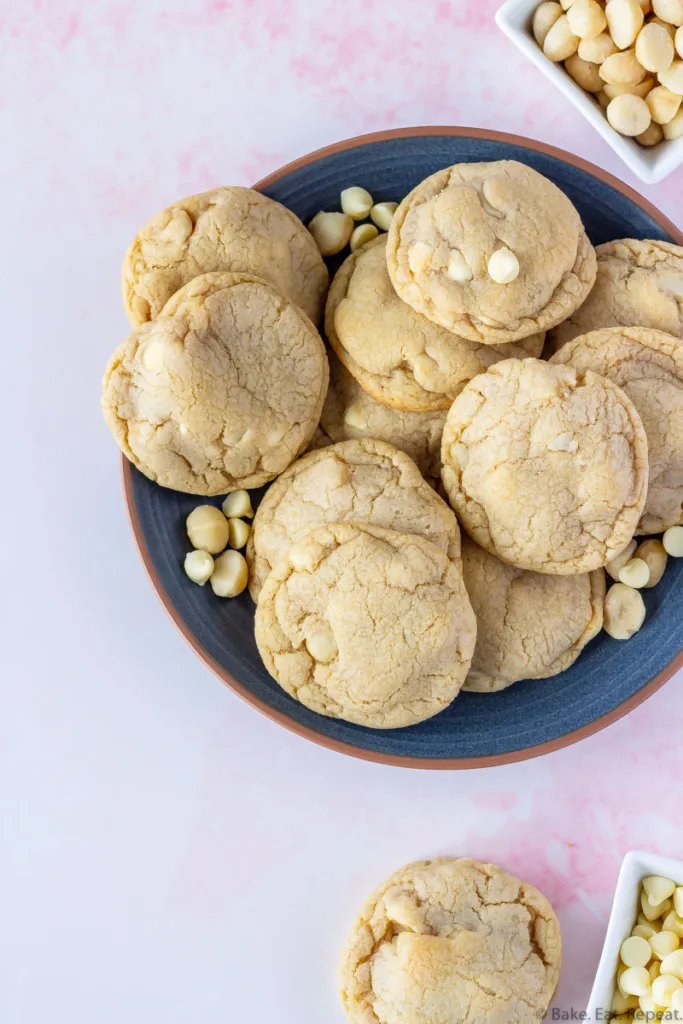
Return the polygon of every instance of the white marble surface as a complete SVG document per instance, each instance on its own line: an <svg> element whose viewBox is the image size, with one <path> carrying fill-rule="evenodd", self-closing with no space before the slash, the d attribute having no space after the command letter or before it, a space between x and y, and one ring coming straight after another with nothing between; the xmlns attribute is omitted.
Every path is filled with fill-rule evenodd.
<svg viewBox="0 0 683 1024"><path fill-rule="evenodd" d="M683 853L682 680L676 679L627 719L588 741L535 762L471 773L422 773L361 763L313 746L268 722L220 685L177 635L150 588L134 549L122 504L117 453L98 412L99 380L109 352L127 331L117 283L122 252L141 221L173 198L221 183L247 183L312 148L358 133L403 124L466 124L501 128L567 147L621 174L615 155L493 27L494 0L347 0L183 0L0 0L0 185L3 197L0 266L3 324L0 364L3 433L0 646L0 1020L5 1024L266 1024L343 1024L334 978L337 954L359 902L387 873L411 858L450 853L495 859L539 885L557 906L565 939L565 967L556 1005L581 1010L590 989L621 855L640 846L679 858ZM646 193L675 220L683 213L682 173Z"/></svg>

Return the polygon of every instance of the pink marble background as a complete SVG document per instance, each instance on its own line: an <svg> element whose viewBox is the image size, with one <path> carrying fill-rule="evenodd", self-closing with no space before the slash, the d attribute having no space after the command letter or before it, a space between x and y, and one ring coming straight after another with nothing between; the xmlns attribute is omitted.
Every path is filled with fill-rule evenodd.
<svg viewBox="0 0 683 1024"><path fill-rule="evenodd" d="M127 330L117 287L121 253L141 222L171 199L223 183L249 183L292 158L344 137L392 126L441 123L486 126L527 135L570 149L624 177L680 223L683 212L683 170L656 188L642 188L585 122L493 26L494 0L249 0L0 0L0 184L3 196L0 271L3 317L3 478L9 493L1 504L0 679L4 709L0 718L0 1020L5 1024L171 1024L276 1021L280 1024L343 1024L333 976L339 948L361 899L386 874L410 859L448 853L493 859L539 885L556 906L564 930L565 966L556 1006L583 1009L594 974L619 863L626 850L640 847L683 858L683 706L680 676L630 716L592 739L538 761L470 773L417 773L354 761L308 744L257 715L213 679L175 633L153 595L135 554L122 506L116 454L100 418L96 396L105 359Z"/></svg>

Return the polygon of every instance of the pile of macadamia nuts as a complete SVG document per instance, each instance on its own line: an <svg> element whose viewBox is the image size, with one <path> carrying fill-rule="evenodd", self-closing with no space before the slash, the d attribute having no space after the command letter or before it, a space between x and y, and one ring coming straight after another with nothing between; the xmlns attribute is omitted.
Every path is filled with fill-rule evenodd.
<svg viewBox="0 0 683 1024"><path fill-rule="evenodd" d="M537 6L532 19L533 35L546 56L555 63L563 63L567 72L580 87L593 96L603 109L612 128L621 134L633 138L644 146L655 146L664 139L673 140L683 136L683 0L595 0L549 0Z"/></svg>
<svg viewBox="0 0 683 1024"><path fill-rule="evenodd" d="M645 605L639 590L656 586L664 575L669 555L676 558L683 557L683 526L674 526L665 531L661 539L651 538L644 540L639 546L635 539L605 567L608 574L615 582L607 592L604 605L604 629L613 639L622 640L630 639L642 626L646 615Z"/></svg>
<svg viewBox="0 0 683 1024"><path fill-rule="evenodd" d="M321 253L325 257L336 255L348 245L352 253L378 236L380 231L388 231L392 219L398 204L394 202L383 202L375 203L370 192L360 186L352 186L343 190L340 195L341 212L335 211L319 211L309 223L308 227L316 242Z"/></svg>
<svg viewBox="0 0 683 1024"><path fill-rule="evenodd" d="M248 580L248 570L247 563L240 550L246 546L251 528L244 518L253 518L254 513L248 491L243 490L231 492L224 500L221 509L209 504L197 506L187 517L186 530L193 549L187 553L184 562L185 573L193 582L203 586L208 580L215 595L225 598L236 597L245 590Z"/></svg>

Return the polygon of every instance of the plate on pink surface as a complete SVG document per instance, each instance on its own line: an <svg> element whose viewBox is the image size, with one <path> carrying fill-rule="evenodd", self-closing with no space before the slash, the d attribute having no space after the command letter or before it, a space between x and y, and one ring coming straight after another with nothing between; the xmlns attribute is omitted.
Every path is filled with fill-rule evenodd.
<svg viewBox="0 0 683 1024"><path fill-rule="evenodd" d="M232 601L218 601L209 589L194 586L184 574L182 564L187 545L184 523L197 498L164 489L149 481L124 459L123 470L126 499L138 548L157 594L185 638L219 678L256 708L298 734L340 752L388 764L427 768L464 768L505 763L537 755L577 741L621 717L661 686L683 663L683 560L672 560L660 585L644 592L648 613L645 627L627 643L616 642L603 633L590 644L573 667L553 679L524 681L496 694L463 693L447 710L422 724L399 730L373 730L318 715L288 696L268 675L257 652L253 634L254 606L247 593ZM377 200L399 200L424 177L455 162L513 159L525 162L555 182L575 202L593 244L624 237L654 238L683 244L683 235L665 217L633 191L603 171L562 151L517 137L472 129L422 128L393 131L349 140L309 155L276 172L254 186L291 209L306 223L320 209L338 209L340 189L353 184L365 186Z"/></svg>

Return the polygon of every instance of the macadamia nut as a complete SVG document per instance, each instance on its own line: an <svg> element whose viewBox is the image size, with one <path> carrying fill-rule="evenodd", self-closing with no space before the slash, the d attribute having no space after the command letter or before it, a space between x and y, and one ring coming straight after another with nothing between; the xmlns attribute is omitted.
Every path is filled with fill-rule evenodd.
<svg viewBox="0 0 683 1024"><path fill-rule="evenodd" d="M610 33L615 43L619 49L624 50L633 45L643 25L644 19L644 13L637 0L610 0L605 10L605 14Z"/></svg>
<svg viewBox="0 0 683 1024"><path fill-rule="evenodd" d="M567 12L567 18L571 32L582 40L590 40L601 34L607 25L607 19L604 10L596 0L577 0Z"/></svg>
<svg viewBox="0 0 683 1024"><path fill-rule="evenodd" d="M364 245L378 236L379 232L378 228L374 224L368 223L364 223L355 227L351 235L350 242L350 248L351 252L355 252Z"/></svg>
<svg viewBox="0 0 683 1024"><path fill-rule="evenodd" d="M249 494L246 490L238 490L230 493L224 500L222 506L223 513L226 518L245 517L251 519L254 515Z"/></svg>
<svg viewBox="0 0 683 1024"><path fill-rule="evenodd" d="M544 2L539 5L534 12L532 20L532 31L535 39L539 46L542 47L548 32L555 23L563 14L563 10L559 2L552 2Z"/></svg>
<svg viewBox="0 0 683 1024"><path fill-rule="evenodd" d="M635 50L633 48L616 53L606 59L602 64L599 71L601 77L606 83L616 85L636 85L645 77L646 71L638 61L635 54Z"/></svg>
<svg viewBox="0 0 683 1024"><path fill-rule="evenodd" d="M346 213L321 211L313 217L308 226L321 254L325 256L334 255L342 250L348 243L352 232L354 223L352 218Z"/></svg>
<svg viewBox="0 0 683 1024"><path fill-rule="evenodd" d="M184 570L187 576L194 582L202 586L205 584L212 574L214 567L214 561L212 556L208 552L201 550L193 550L186 555L184 562Z"/></svg>
<svg viewBox="0 0 683 1024"><path fill-rule="evenodd" d="M229 537L229 529L227 521L220 510L211 505L202 505L195 508L186 519L186 528L189 539L195 549L207 552L212 555L221 552L227 546Z"/></svg>
<svg viewBox="0 0 683 1024"><path fill-rule="evenodd" d="M656 16L663 21L671 24L677 26L683 25L683 0L652 0L652 8Z"/></svg>
<svg viewBox="0 0 683 1024"><path fill-rule="evenodd" d="M666 71L660 72L658 75L659 82L673 92L683 96L683 60L674 60Z"/></svg>
<svg viewBox="0 0 683 1024"><path fill-rule="evenodd" d="M606 111L607 117L612 127L622 135L633 137L642 134L649 126L651 122L651 115L645 100L632 94L623 94L612 99Z"/></svg>
<svg viewBox="0 0 683 1024"><path fill-rule="evenodd" d="M683 136L683 110L679 110L679 111L672 120L662 126L663 135L666 140L674 140Z"/></svg>
<svg viewBox="0 0 683 1024"><path fill-rule="evenodd" d="M592 40L581 40L578 50L579 56L586 61L597 64L602 64L606 58L617 52L618 49L608 32L603 32Z"/></svg>
<svg viewBox="0 0 683 1024"><path fill-rule="evenodd" d="M646 131L635 137L637 142L646 147L651 147L660 143L664 137L662 127L654 121L652 122Z"/></svg>
<svg viewBox="0 0 683 1024"><path fill-rule="evenodd" d="M388 231L395 212L398 205L396 202L381 202L374 205L370 213L371 219L381 231Z"/></svg>
<svg viewBox="0 0 683 1024"><path fill-rule="evenodd" d="M650 111L652 119L658 124L663 125L668 123L674 118L680 107L683 97L672 92L664 86L657 86L650 91L646 98L646 101Z"/></svg>
<svg viewBox="0 0 683 1024"><path fill-rule="evenodd" d="M237 518L232 518L228 520L229 528L229 544L232 549L242 549L246 544L248 540L250 532L250 526L241 519Z"/></svg>
<svg viewBox="0 0 683 1024"><path fill-rule="evenodd" d="M633 539L628 545L605 566L606 571L613 580L618 581L619 577L619 571L632 559L637 547L637 542Z"/></svg>
<svg viewBox="0 0 683 1024"><path fill-rule="evenodd" d="M649 588L656 586L663 577L667 563L667 554L661 542L656 539L649 539L640 544L637 550L635 557L640 560L644 561L648 566L650 573L650 577L647 586Z"/></svg>
<svg viewBox="0 0 683 1024"><path fill-rule="evenodd" d="M210 580L211 586L216 596L227 598L235 597L244 591L248 581L248 568L244 556L237 550L227 550L215 560L215 568Z"/></svg>
<svg viewBox="0 0 683 1024"><path fill-rule="evenodd" d="M636 40L635 49L636 57L640 64L650 72L657 73L667 70L673 61L674 57L674 45L669 32L662 25L650 23L644 26Z"/></svg>
<svg viewBox="0 0 683 1024"><path fill-rule="evenodd" d="M373 199L371 194L364 188L357 186L353 186L342 190L340 198L340 203L343 213L350 216L354 220L363 220L368 216L373 206Z"/></svg>
<svg viewBox="0 0 683 1024"><path fill-rule="evenodd" d="M604 629L614 640L629 640L642 626L645 619L645 606L640 592L622 583L616 583L608 590L604 604ZM648 916L653 909L642 910L648 920L653 920L660 915Z"/></svg>
<svg viewBox="0 0 683 1024"><path fill-rule="evenodd" d="M567 15L563 14L550 28L543 43L543 51L548 58L554 62L561 62L565 60L577 51L580 42L579 37L573 34L570 28Z"/></svg>
<svg viewBox="0 0 683 1024"><path fill-rule="evenodd" d="M578 54L574 54L565 61L565 67L569 75L581 88L590 93L599 93L603 88L604 84L599 74L599 70L596 64L583 60Z"/></svg>

